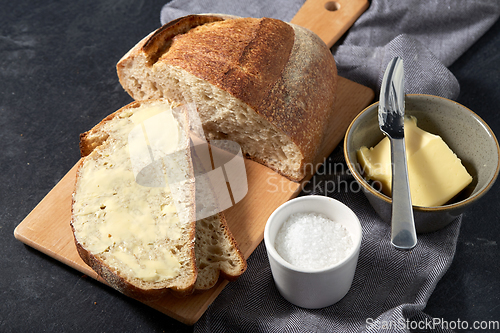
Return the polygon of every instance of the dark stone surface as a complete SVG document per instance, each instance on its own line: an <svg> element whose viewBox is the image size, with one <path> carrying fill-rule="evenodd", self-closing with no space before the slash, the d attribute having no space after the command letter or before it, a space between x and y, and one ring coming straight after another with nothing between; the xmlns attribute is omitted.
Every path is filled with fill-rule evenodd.
<svg viewBox="0 0 500 333"><path fill-rule="evenodd" d="M13 236L14 229L57 183L79 159L78 141L80 133L90 129L105 116L132 101L119 84L115 70L116 63L134 44L160 25L160 9L167 1L103 1L3 1L0 17L0 135L1 146L0 179L0 332L191 332L192 328L184 325L89 278L84 278L82 274L19 242Z"/></svg>
<svg viewBox="0 0 500 333"><path fill-rule="evenodd" d="M439 283L429 300L425 312L436 318L442 318L448 321L465 320L472 326L474 321L500 321L500 252L499 248L500 238L500 184L498 180L491 190L469 211L464 214L454 260L450 268ZM457 101L477 113L490 127L498 138L500 133L500 20L460 58L449 68L457 78L461 87L461 92Z"/></svg>
<svg viewBox="0 0 500 333"><path fill-rule="evenodd" d="M130 102L131 98L123 91L116 77L115 66L120 57L145 35L159 26L160 9L166 1L93 1L4 1L0 15L0 259L0 332L190 332L193 328L184 325L89 278L16 240L13 235L14 229L79 159L78 135L93 126L105 116ZM437 286L425 310L429 315L449 321L469 321L500 320L500 277L499 252L500 189L498 183L475 207L465 214L454 262ZM500 23L498 23L450 68L461 83L461 94L458 101L478 113L496 133L500 133L500 95L498 90L500 79Z"/></svg>

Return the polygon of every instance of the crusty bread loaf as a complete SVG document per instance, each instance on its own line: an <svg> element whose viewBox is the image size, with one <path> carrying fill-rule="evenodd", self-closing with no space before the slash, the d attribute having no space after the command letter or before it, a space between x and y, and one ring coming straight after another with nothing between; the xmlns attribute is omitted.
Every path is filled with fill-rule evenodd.
<svg viewBox="0 0 500 333"><path fill-rule="evenodd" d="M337 83L337 75L335 62L329 50L317 35L306 29L274 19L239 18L213 14L207 15L190 15L168 23L142 40L117 63L117 71L120 82L124 88L134 99L139 100L164 97L179 102L195 103L208 139L226 139L238 142L246 156L266 165L295 181L301 180L314 162L325 132L325 126L332 115Z"/></svg>
<svg viewBox="0 0 500 333"><path fill-rule="evenodd" d="M228 228L222 213L195 222L195 186L188 132L189 120L186 112L175 103L164 100L152 100L132 103L110 115L89 131L81 135L80 146L82 160L78 170L73 200L71 225L78 251L83 260L112 286L123 293L140 300L152 300L160 297L170 290L176 295L189 295L192 291L208 289L216 283L220 273L227 278L236 278L246 270L246 262ZM170 110L173 118L168 118L178 129L166 126L170 136L178 137L174 151L156 165L165 173L160 179L176 180L174 184L167 181L156 186L149 181L148 186L138 183L140 174L143 181L148 180L143 171L134 179L134 166L130 159L134 148L129 141L133 129L145 129L148 118ZM153 148L155 138L146 131L148 143ZM154 179L153 169L143 168Z"/></svg>

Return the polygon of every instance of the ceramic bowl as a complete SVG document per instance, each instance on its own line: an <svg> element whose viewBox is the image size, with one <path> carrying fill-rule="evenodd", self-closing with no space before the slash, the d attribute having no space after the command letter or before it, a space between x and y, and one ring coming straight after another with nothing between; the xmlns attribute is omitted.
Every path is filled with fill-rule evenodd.
<svg viewBox="0 0 500 333"><path fill-rule="evenodd" d="M277 288L282 296L291 303L304 308L322 308L334 304L343 298L351 287L358 259L362 236L362 230L359 220L352 210L342 203L334 199L324 196L311 195L293 199L278 207L271 215L266 224L264 232L264 240L270 263L272 274ZM311 212L322 214L334 221L340 222L344 226L351 236L353 246L349 250L344 259L333 265L319 269L310 269L300 268L288 262L279 255L275 248L275 239L283 223L293 214L300 212L304 213Z"/></svg>
<svg viewBox="0 0 500 333"><path fill-rule="evenodd" d="M412 94L405 97L405 111L407 115L415 116L419 127L431 133L441 136L455 154L461 159L463 164L473 179L472 183L453 201L442 206L428 207L414 206L414 216L417 233L424 233L439 230L450 223L484 195L494 183L499 173L499 144L494 134L487 124L476 114L462 105L448 99L430 95ZM370 203L382 219L390 223L391 215L391 198L373 188L362 176L355 152L362 146L373 147L384 137L378 126L378 102L364 109L351 123L346 133L344 141L344 154L349 169L363 190Z"/></svg>

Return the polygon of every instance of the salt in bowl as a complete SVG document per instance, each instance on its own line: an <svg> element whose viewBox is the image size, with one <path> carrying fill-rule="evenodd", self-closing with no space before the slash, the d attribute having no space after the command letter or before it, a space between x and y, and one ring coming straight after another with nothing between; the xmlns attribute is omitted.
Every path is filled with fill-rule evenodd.
<svg viewBox="0 0 500 333"><path fill-rule="evenodd" d="M283 297L290 302L300 307L313 309L326 307L339 301L345 296L351 287L358 259L362 236L362 231L360 223L354 212L341 202L325 196L310 195L293 199L278 207L271 215L266 224L264 232L264 240L273 277L278 290ZM276 248L276 239L282 225L295 213L314 213L321 214L330 220L339 223L350 235L352 243L344 254L344 258L329 266L318 268L302 268L285 260L278 252ZM335 239L335 235L331 235L331 240ZM306 231L303 236L308 237ZM329 247L328 243L323 246Z"/></svg>

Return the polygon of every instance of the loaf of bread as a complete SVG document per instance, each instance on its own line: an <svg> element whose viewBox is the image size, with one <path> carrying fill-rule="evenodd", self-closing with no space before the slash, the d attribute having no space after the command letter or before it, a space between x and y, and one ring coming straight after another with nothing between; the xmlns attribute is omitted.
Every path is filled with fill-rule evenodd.
<svg viewBox="0 0 500 333"><path fill-rule="evenodd" d="M82 158L78 170L73 199L71 224L79 256L110 285L125 294L137 299L149 301L156 299L171 291L178 296L191 294L196 289L203 290L213 286L217 281L220 270L225 278L236 278L246 269L246 263L228 229L223 214L218 214L196 222L195 186L189 134L189 118L186 110L177 103L164 100L151 100L131 103L110 115L89 131L81 135L80 147ZM170 135L154 136L155 130L166 132ZM146 157L140 155L145 152Z"/></svg>
<svg viewBox="0 0 500 333"><path fill-rule="evenodd" d="M265 18L258 19L208 14L186 16L169 23L147 36L128 52L117 64L117 72L121 85L136 100L166 98L179 102L195 103L208 139L225 139L239 142L245 156L264 164L294 181L302 180L315 161L326 130L325 126L332 115L337 85L337 74L335 62L330 51L319 37L307 29L275 19Z"/></svg>

